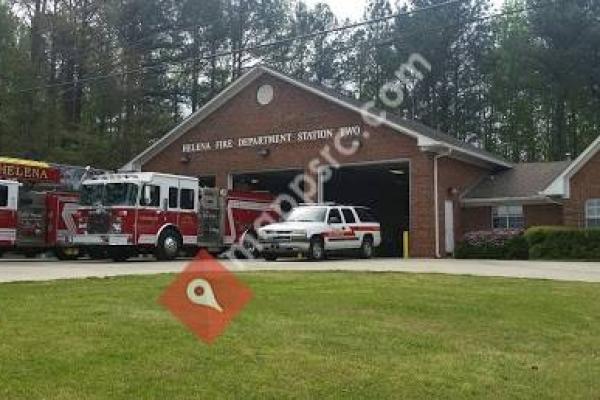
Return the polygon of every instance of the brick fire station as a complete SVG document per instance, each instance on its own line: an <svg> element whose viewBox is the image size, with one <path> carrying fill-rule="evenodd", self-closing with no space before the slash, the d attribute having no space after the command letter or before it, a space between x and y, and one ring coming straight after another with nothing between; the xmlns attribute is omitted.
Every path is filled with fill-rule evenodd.
<svg viewBox="0 0 600 400"><path fill-rule="evenodd" d="M312 179L304 181L302 188L315 200L372 207L382 223L383 251L389 255L400 255L402 251L402 233L410 232L410 255L416 257L441 257L453 252L455 243L464 233L475 230L521 228L539 225L567 225L583 227L600 225L600 137L577 160L565 162L514 164L417 122L390 115L379 121L380 113L353 99L321 86L298 80L260 65L246 73L203 107L123 167L122 171L154 171L199 177L202 185L237 190L258 190L295 196L289 185L301 174Z"/></svg>

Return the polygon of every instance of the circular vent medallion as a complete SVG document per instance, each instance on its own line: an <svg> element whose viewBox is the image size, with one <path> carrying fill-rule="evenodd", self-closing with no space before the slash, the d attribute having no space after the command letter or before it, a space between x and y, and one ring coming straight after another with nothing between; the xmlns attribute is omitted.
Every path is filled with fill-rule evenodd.
<svg viewBox="0 0 600 400"><path fill-rule="evenodd" d="M263 85L258 89L257 96L257 100L259 104L263 105L267 105L271 103L273 99L274 95L274 91L272 86L270 85Z"/></svg>

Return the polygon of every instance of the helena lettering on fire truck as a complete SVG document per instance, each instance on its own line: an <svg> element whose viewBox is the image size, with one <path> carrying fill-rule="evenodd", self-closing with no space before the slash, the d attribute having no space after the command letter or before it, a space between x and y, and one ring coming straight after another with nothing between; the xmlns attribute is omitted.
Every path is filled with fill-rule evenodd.
<svg viewBox="0 0 600 400"><path fill-rule="evenodd" d="M276 220L276 214L272 206L274 199L272 195L259 192L231 192L200 188L198 178L147 172L127 174L108 174L84 181L81 188L80 208L76 214L77 233L73 241L86 249L93 258L109 258L122 261L138 254L154 254L160 260L175 259L183 249L192 254L202 247L217 252L244 241L253 242L249 236L257 237L253 230L254 221L266 211Z"/></svg>
<svg viewBox="0 0 600 400"><path fill-rule="evenodd" d="M9 252L22 253L29 257L52 251L61 259L76 259L79 255L79 249L71 243L71 239L75 231L74 215L77 210L78 194L72 183L76 181L75 176L82 176L86 170L81 167L58 166L36 161L0 157L0 255Z"/></svg>

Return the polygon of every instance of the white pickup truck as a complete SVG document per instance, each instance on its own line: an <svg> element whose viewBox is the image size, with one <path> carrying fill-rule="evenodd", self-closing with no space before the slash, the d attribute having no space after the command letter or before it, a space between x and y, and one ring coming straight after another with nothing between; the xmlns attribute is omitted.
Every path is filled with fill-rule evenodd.
<svg viewBox="0 0 600 400"><path fill-rule="evenodd" d="M304 254L313 260L323 260L330 252L359 251L362 258L372 258L373 250L381 244L381 232L380 225L372 215L368 208L360 207L318 204L301 206L293 210L284 222L268 225L258 230L259 248L264 258L269 261L275 261L279 256L300 254Z"/></svg>

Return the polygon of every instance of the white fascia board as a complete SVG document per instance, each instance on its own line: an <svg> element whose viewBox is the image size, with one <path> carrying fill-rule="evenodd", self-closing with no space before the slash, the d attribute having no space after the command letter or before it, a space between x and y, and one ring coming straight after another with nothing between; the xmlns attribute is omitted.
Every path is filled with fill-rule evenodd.
<svg viewBox="0 0 600 400"><path fill-rule="evenodd" d="M543 195L550 196L560 196L567 199L570 198L570 180L586 163L590 161L593 156L595 156L600 148L600 136L598 136L594 142L575 160L566 168L564 172L555 179L542 193Z"/></svg>
<svg viewBox="0 0 600 400"><path fill-rule="evenodd" d="M538 205L549 204L556 204L558 203L549 198L545 196L539 195L541 196L521 197L515 197L493 198L477 198L461 199L462 206L466 208L473 207L492 206L496 205L511 204Z"/></svg>

